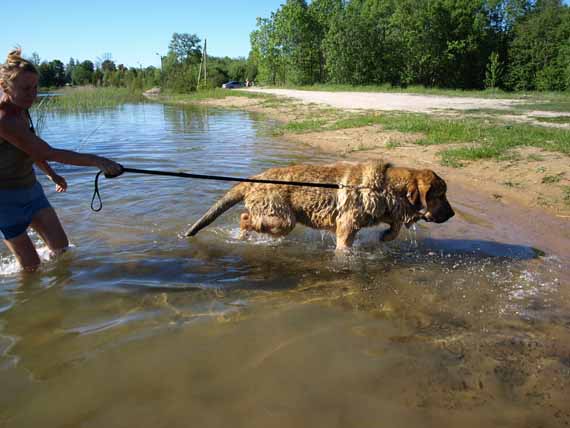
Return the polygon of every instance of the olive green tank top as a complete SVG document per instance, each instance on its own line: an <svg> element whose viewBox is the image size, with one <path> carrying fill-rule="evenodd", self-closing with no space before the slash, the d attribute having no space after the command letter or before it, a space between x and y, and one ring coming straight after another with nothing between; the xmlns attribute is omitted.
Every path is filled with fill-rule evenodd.
<svg viewBox="0 0 570 428"><path fill-rule="evenodd" d="M32 187L36 182L36 178L33 166L34 162L30 156L12 144L0 138L0 189L14 189Z"/></svg>

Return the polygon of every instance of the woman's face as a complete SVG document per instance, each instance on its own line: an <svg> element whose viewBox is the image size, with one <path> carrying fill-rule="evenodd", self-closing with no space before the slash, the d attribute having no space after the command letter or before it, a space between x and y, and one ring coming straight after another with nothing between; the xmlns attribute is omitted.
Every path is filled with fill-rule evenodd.
<svg viewBox="0 0 570 428"><path fill-rule="evenodd" d="M23 71L16 76L13 80L8 83L4 91L12 103L24 109L30 108L36 99L38 88L38 82L39 76L35 73L27 71Z"/></svg>

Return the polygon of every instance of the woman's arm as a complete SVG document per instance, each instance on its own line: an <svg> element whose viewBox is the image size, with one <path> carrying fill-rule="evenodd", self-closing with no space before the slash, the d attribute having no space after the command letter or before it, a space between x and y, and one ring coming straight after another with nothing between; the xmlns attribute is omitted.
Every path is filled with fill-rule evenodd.
<svg viewBox="0 0 570 428"><path fill-rule="evenodd" d="M65 192L67 189L67 183L65 179L61 176L56 173L46 161L36 161L35 163L49 178L56 186L56 192Z"/></svg>
<svg viewBox="0 0 570 428"><path fill-rule="evenodd" d="M55 175L57 175L53 169L51 167L46 161L36 161L35 164L50 178L51 178Z"/></svg>
<svg viewBox="0 0 570 428"><path fill-rule="evenodd" d="M55 149L43 140L35 135L22 123L14 117L5 116L0 119L0 137L17 147L29 155L35 162L42 161L50 161L79 166L93 166L98 168L108 175L116 175L121 173L122 167L117 163L109 159L99 156L74 152L69 150Z"/></svg>

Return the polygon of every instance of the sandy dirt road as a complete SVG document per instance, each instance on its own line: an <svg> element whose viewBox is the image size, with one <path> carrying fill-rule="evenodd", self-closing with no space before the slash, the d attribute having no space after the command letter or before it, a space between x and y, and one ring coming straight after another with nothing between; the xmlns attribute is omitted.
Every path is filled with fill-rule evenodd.
<svg viewBox="0 0 570 428"><path fill-rule="evenodd" d="M329 92L281 89L248 88L244 91L263 93L292 98L305 103L316 103L348 110L360 110L364 109L373 110L423 112L432 112L440 110L509 109L517 104L524 103L520 100L502 99L488 99L468 97L452 97L428 95L370 92Z"/></svg>

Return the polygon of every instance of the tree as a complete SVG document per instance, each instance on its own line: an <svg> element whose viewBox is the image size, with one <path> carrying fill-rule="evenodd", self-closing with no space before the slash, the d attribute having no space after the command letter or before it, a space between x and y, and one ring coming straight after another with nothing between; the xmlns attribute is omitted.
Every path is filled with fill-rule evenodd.
<svg viewBox="0 0 570 428"><path fill-rule="evenodd" d="M247 61L243 58L234 60L230 60L227 68L228 70L228 75L230 80L245 81L247 73Z"/></svg>
<svg viewBox="0 0 570 428"><path fill-rule="evenodd" d="M66 76L65 67L63 63L59 60L54 60L49 63L53 71L54 81L54 85L58 87L64 86L66 82Z"/></svg>
<svg viewBox="0 0 570 428"><path fill-rule="evenodd" d="M68 63L65 68L65 82L68 83L72 83L72 75L73 71L77 65L78 61L77 61L72 58L71 57Z"/></svg>
<svg viewBox="0 0 570 428"><path fill-rule="evenodd" d="M565 51L564 47L570 41L569 9L558 0L546 0L537 2L532 11L514 25L514 38L509 49L510 63L508 69L508 83L510 88L517 90L562 90L566 88L564 60L560 63Z"/></svg>
<svg viewBox="0 0 570 428"><path fill-rule="evenodd" d="M327 79L325 67L326 65L326 48L325 43L326 37L336 19L342 13L344 5L342 0L313 0L309 6L309 12L314 20L315 28L315 37L318 44L319 82L325 82Z"/></svg>
<svg viewBox="0 0 570 428"><path fill-rule="evenodd" d="M284 75L283 58L281 47L279 45L275 29L275 13L272 13L270 18L257 18L257 29L250 34L250 39L252 48L251 53L252 62L258 70L260 80L274 85L278 83L283 83L285 79Z"/></svg>
<svg viewBox="0 0 570 428"><path fill-rule="evenodd" d="M39 82L39 87L58 87L62 86L66 83L65 70L64 66L62 62L58 60L54 60L48 63L44 61L38 66L38 70L40 75Z"/></svg>
<svg viewBox="0 0 570 428"><path fill-rule="evenodd" d="M274 26L276 40L280 47L286 69L285 74L286 81L295 84L311 84L318 81L320 73L320 45L318 25L314 17L310 14L305 0L288 0L275 15Z"/></svg>
<svg viewBox="0 0 570 428"><path fill-rule="evenodd" d="M359 84L391 82L399 80L398 63L393 58L390 35L390 23L389 19L393 11L393 5L391 1L378 1L356 0L347 5L341 12L337 14L327 33L324 44L325 48L326 66L328 77L332 82L339 83Z"/></svg>
<svg viewBox="0 0 570 428"><path fill-rule="evenodd" d="M103 72L108 71L114 71L116 70L116 66L114 62L110 59L106 59L101 63L101 67L100 67Z"/></svg>
<svg viewBox="0 0 570 428"><path fill-rule="evenodd" d="M427 4L422 0L400 0L390 21L395 44L399 50L399 55L402 65L402 81L407 84L422 84L428 86L475 88L482 86L488 54L487 50L489 31L489 17L484 0L430 0Z"/></svg>
<svg viewBox="0 0 570 428"><path fill-rule="evenodd" d="M247 60L246 67L246 79L250 80L252 82L256 80L258 73L258 68L254 57L252 52L250 52L250 53Z"/></svg>
<svg viewBox="0 0 570 428"><path fill-rule="evenodd" d="M498 87L502 74L503 68L501 63L497 52L493 52L489 58L489 63L487 64L485 80L485 87L488 88L493 89Z"/></svg>
<svg viewBox="0 0 570 428"><path fill-rule="evenodd" d="M74 84L81 85L85 85L93 82L94 65L91 61L87 60L74 67L72 74L72 79Z"/></svg>
<svg viewBox="0 0 570 428"><path fill-rule="evenodd" d="M55 76L52 68L48 63L44 61L38 66L39 76L39 86L45 88L51 87L55 86L54 82L55 80Z"/></svg>
<svg viewBox="0 0 570 428"><path fill-rule="evenodd" d="M101 56L96 58L95 67L97 69L101 69L102 64L107 61L111 61L112 63L112 54L108 52L106 52L101 55Z"/></svg>
<svg viewBox="0 0 570 428"><path fill-rule="evenodd" d="M196 34L180 33L174 32L169 45L169 52L174 54L178 62L184 63L185 62L191 62L195 63L200 61L201 57L201 40Z"/></svg>

